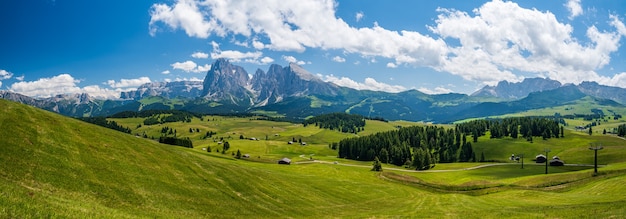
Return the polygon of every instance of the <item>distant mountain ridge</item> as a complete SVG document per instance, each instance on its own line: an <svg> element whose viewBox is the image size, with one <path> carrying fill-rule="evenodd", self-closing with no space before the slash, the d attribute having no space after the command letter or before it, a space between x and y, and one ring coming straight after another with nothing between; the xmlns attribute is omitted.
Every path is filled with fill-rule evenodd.
<svg viewBox="0 0 626 219"><path fill-rule="evenodd" d="M547 78L526 78L521 82L513 83L506 81L501 81L495 86L486 86L470 95L472 96L479 97L494 97L501 98L505 100L518 100L526 97L533 92L548 91L571 85L572 84L562 84L558 81ZM622 104L626 104L626 89L623 88L601 85L596 82L590 82L586 81L574 86L584 94L595 97L605 99L612 100Z"/></svg>
<svg viewBox="0 0 626 219"><path fill-rule="evenodd" d="M199 96L202 94L203 86L203 82L199 81L177 81L175 82L157 82L147 83L142 85L133 91L121 92L120 97L122 99L129 99L138 100L142 99L146 97L155 96L159 96L172 99L180 97L183 98L194 98Z"/></svg>
<svg viewBox="0 0 626 219"><path fill-rule="evenodd" d="M539 78L525 78L522 82L518 82L514 83L506 81L501 81L495 86L486 86L470 95L472 96L487 97L495 97L512 100L520 99L526 97L531 93L534 92L552 90L560 87L563 85L558 81L549 79Z"/></svg>
<svg viewBox="0 0 626 219"><path fill-rule="evenodd" d="M589 101L614 107L622 107L626 100L626 89L601 85L594 82L585 82L578 85L567 84L563 85L557 81L540 78L531 78L515 83L503 81L496 86L487 86L471 95L452 93L448 94L430 95L414 90L397 93L351 89L323 81L300 66L292 63L285 67L275 64L270 66L266 72L258 68L251 78L246 70L223 59L218 59L212 64L203 81L154 82L142 85L134 91L122 92L120 100L96 100L85 94L73 94L59 95L49 98L37 99L6 91L0 91L0 98L16 101L72 117L95 116L104 116L124 111L138 111L150 109L175 109L208 114L259 113L268 113L298 119L331 112L344 112L372 117L380 117L391 120L400 120L446 122L469 118L499 115L568 104L585 98Z"/></svg>

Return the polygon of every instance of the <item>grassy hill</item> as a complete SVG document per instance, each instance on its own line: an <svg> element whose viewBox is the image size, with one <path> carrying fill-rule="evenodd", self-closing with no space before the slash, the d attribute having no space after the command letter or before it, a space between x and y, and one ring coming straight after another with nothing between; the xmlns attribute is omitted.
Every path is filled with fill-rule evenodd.
<svg viewBox="0 0 626 219"><path fill-rule="evenodd" d="M355 166L336 164L307 164L281 165L235 159L202 151L203 143L192 149L159 144L154 141L103 128L16 103L0 100L0 218L90 217L97 218L238 218L242 217L265 218L287 217L306 218L382 218L395 217L450 218L555 217L572 218L589 216L605 218L626 216L626 190L626 166L624 158L615 158L609 166L602 168L600 176L592 177L590 169L560 169L549 175L543 175L539 166L530 166L522 171L511 165L496 166L466 171L436 172L405 172L386 166L382 174L369 171L368 163L352 162ZM324 151L326 140L313 140L315 135L323 135L330 139L339 137L314 127L295 127L291 124L273 123L275 127L283 129L275 141L282 142L291 135L311 138L312 150ZM276 157L289 155L288 150L301 150L301 146L279 146L284 149L275 148L263 156ZM239 123L231 123L231 127L239 126L246 136L264 135L263 131L245 127ZM457 170L481 164L440 165L442 170ZM217 130L227 125L225 121L212 128ZM253 148L241 141L232 144ZM249 121L251 126L258 126L257 121ZM366 132L376 128L366 126ZM387 124L379 124L380 130Z"/></svg>

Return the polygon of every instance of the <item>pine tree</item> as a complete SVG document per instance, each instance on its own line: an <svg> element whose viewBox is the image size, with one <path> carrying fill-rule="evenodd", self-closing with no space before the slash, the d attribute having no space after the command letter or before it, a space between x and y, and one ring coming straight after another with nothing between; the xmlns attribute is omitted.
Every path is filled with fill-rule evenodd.
<svg viewBox="0 0 626 219"><path fill-rule="evenodd" d="M592 126L589 126L588 133L590 135L592 135L593 131L592 130Z"/></svg>
<svg viewBox="0 0 626 219"><path fill-rule="evenodd" d="M378 172L382 171L382 166L380 161L378 157L375 157L373 164L373 166L372 171L376 171Z"/></svg>
<svg viewBox="0 0 626 219"><path fill-rule="evenodd" d="M237 159L241 159L242 155L239 149L238 149L236 153L236 157Z"/></svg>

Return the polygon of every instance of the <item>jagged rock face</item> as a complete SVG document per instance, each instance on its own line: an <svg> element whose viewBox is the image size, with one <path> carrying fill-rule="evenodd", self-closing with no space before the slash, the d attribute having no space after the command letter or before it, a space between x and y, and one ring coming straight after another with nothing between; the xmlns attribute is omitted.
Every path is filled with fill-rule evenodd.
<svg viewBox="0 0 626 219"><path fill-rule="evenodd" d="M583 82L577 86L582 92L588 95L611 100L615 101L622 104L626 104L626 89L621 88L617 87L612 87L601 85L595 82Z"/></svg>
<svg viewBox="0 0 626 219"><path fill-rule="evenodd" d="M471 96L494 97L509 99L520 99L525 97L532 92L536 92L556 89L562 86L562 84L555 80L540 78L526 78L521 82L513 83L506 81L500 81L497 86L485 86L480 90L472 94Z"/></svg>
<svg viewBox="0 0 626 219"><path fill-rule="evenodd" d="M272 64L266 74L262 70L258 69L252 80L252 89L258 92L256 104L261 106L282 101L285 97L314 95L319 95L336 96L339 88L333 84L327 83L292 62L289 66L283 68L281 65Z"/></svg>
<svg viewBox="0 0 626 219"><path fill-rule="evenodd" d="M248 89L249 77L247 72L240 66L233 65L224 59L219 59L214 63L213 63L204 80L203 87L203 91L201 96L211 100L220 101L229 101L234 104L241 105L252 105L253 96L252 92Z"/></svg>
<svg viewBox="0 0 626 219"><path fill-rule="evenodd" d="M186 98L195 98L200 96L202 92L203 86L203 82L195 81L179 81L177 82L156 82L144 84L139 87L135 90L126 92L121 92L120 97L122 99L132 99L137 100L141 99L145 97L156 96L160 96L168 98L175 98L179 97Z"/></svg>

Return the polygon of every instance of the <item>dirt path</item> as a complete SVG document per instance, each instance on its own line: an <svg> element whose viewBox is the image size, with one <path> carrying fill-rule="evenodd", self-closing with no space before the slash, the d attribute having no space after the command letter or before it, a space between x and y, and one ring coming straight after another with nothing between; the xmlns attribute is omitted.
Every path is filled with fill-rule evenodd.
<svg viewBox="0 0 626 219"><path fill-rule="evenodd" d="M519 163L492 163L490 164L485 164L472 167L458 169L436 170L426 170L420 171L411 169L401 168L392 168L386 167L382 169L386 170L390 170L406 172L430 173L437 172L448 172L465 171L478 169L483 168L496 166L513 165L522 165ZM346 164L338 162L334 162L317 160L312 160L310 161L293 162L296 164L310 164L314 163L327 164L347 166L365 168L372 168L372 166L368 165ZM593 167L593 165L587 164L565 164L565 166L578 166ZM528 163L527 165L544 165L546 164ZM605 165L598 165L599 167L603 167Z"/></svg>

